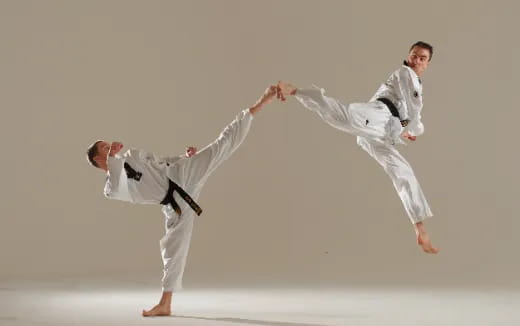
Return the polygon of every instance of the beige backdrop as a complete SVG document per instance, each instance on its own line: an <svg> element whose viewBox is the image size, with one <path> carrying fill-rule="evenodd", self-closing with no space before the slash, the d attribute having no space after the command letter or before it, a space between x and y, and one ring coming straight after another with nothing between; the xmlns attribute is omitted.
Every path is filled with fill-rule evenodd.
<svg viewBox="0 0 520 326"><path fill-rule="evenodd" d="M424 121L427 133L402 151L412 164L436 215L426 223L434 241L442 250L438 257L423 255L415 245L412 227L387 175L367 154L358 148L353 137L329 127L293 101L273 104L259 114L243 147L210 178L199 202L206 210L196 223L184 285L306 284L311 285L400 284L450 286L519 286L520 263L517 251L518 154L517 149L518 93L519 54L517 14L520 6L512 1L35 1L0 0L0 88L2 167L0 246L0 278L30 280L96 277L153 282L158 286L162 270L157 240L163 235L163 219L159 206L139 206L103 199L104 176L86 164L85 149L95 139L121 140L126 146L142 148L161 154L181 154L186 144L201 147L213 140L238 111L252 104L268 84L283 78L303 87L315 83L345 102L368 100L383 80L401 64L411 43L422 39L435 45L434 59L424 78Z"/></svg>

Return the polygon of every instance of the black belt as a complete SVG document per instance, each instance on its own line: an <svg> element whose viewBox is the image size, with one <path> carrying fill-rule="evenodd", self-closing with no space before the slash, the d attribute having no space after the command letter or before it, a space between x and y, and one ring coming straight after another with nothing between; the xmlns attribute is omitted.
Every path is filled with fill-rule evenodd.
<svg viewBox="0 0 520 326"><path fill-rule="evenodd" d="M199 217L202 212L202 210L198 204L194 201L188 193L174 182L169 179L169 184L166 196L164 198L159 204L166 205L170 204L177 214L181 215L182 212L179 206L175 200L173 195L176 190L178 193L195 212Z"/></svg>
<svg viewBox="0 0 520 326"><path fill-rule="evenodd" d="M408 125L409 121L408 119L402 120L396 107L393 103L393 102L386 98L381 97L376 99L384 104L385 104L390 111L392 115L392 116L397 117L400 121L402 126L405 127Z"/></svg>

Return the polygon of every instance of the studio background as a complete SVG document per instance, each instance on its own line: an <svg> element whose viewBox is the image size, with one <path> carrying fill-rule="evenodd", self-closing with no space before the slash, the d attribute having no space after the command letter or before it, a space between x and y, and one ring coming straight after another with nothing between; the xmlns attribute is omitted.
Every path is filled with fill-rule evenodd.
<svg viewBox="0 0 520 326"><path fill-rule="evenodd" d="M367 101L386 78L401 65L411 44L421 39L434 45L435 51L429 70L423 75L425 134L400 151L412 164L436 217L425 222L434 243L442 250L437 256L424 255L415 244L415 234L389 178L373 159L357 146L354 137L329 127L291 98L287 103L273 102L255 117L251 132L241 148L210 177L199 201L205 213L196 220L184 282L185 287L211 286L316 285L333 286L374 285L518 287L518 207L517 82L519 50L516 17L520 5L510 1L105 1L0 1L0 90L2 157L0 236L0 280L54 280L95 278L141 282L159 287L162 270L158 242L165 230L160 206L141 206L103 199L104 175L86 164L85 148L96 139L121 140L126 148L137 147L161 154L181 154L187 144L201 148L213 140L239 111L253 104L269 84L283 79L299 86L318 85L345 103Z"/></svg>

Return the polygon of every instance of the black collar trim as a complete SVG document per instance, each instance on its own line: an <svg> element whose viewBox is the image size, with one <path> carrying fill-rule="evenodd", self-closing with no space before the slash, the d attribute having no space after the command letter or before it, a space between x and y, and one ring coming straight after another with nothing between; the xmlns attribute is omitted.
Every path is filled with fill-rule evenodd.
<svg viewBox="0 0 520 326"><path fill-rule="evenodd" d="M405 59L403 62L404 67L405 66L410 67L407 61ZM422 84L422 82L421 78L417 77L420 84Z"/></svg>

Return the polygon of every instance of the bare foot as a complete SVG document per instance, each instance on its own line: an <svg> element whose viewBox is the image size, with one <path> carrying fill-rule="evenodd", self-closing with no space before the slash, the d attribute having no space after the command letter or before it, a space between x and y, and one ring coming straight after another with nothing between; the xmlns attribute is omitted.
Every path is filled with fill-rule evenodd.
<svg viewBox="0 0 520 326"><path fill-rule="evenodd" d="M266 89L262 95L253 106L249 109L252 115L256 114L256 113L265 105L271 102L272 100L275 96L279 96L279 90L277 86L273 85L271 85Z"/></svg>
<svg viewBox="0 0 520 326"><path fill-rule="evenodd" d="M291 84L285 82L279 81L277 85L278 88L282 95L282 100L285 100L285 97L289 95L295 95L296 93L296 87Z"/></svg>
<svg viewBox="0 0 520 326"><path fill-rule="evenodd" d="M426 232L418 232L417 235L417 242L420 247L421 245L422 250L427 253L436 254L439 252L439 249L434 247L433 246L429 237Z"/></svg>
<svg viewBox="0 0 520 326"><path fill-rule="evenodd" d="M171 315L171 309L169 305L164 305L158 304L150 310L149 311L143 310L142 312L142 316L144 317L157 316L167 316Z"/></svg>
<svg viewBox="0 0 520 326"><path fill-rule="evenodd" d="M266 89L262 95L255 104L254 106L261 106L270 103L273 98L277 95L278 91L278 90L277 86L273 85L272 85L267 88Z"/></svg>
<svg viewBox="0 0 520 326"><path fill-rule="evenodd" d="M278 89L276 85L272 85L267 88L262 96L259 101L260 101L264 104L266 104L268 103L277 95Z"/></svg>

